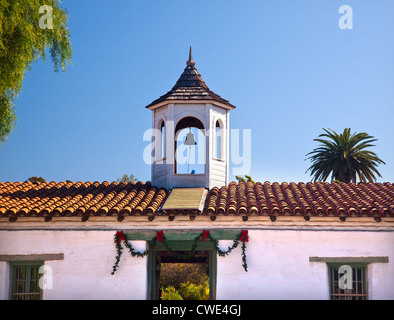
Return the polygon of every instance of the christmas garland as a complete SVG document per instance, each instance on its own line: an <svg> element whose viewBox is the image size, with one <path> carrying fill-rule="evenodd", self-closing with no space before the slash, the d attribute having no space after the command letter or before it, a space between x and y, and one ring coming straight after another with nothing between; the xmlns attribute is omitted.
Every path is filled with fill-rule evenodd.
<svg viewBox="0 0 394 320"><path fill-rule="evenodd" d="M163 231L156 231L156 237L152 237L152 249L156 246L157 241L161 242L170 253L171 256L181 259L188 259L192 257L195 253L199 239L202 243L203 242L208 239L212 241L215 247L216 252L219 256L223 257L231 253L233 249L237 248L240 242L242 242L242 266L247 273L246 250L246 244L249 240L248 235L248 230L242 230L240 234L233 241L233 245L227 248L227 250L221 250L218 245L218 240L215 239L210 235L209 230L203 230L203 232L194 239L191 250L186 257L183 255L176 255L173 251L173 249L169 246ZM116 248L117 254L115 263L113 267L112 276L118 268L120 259L123 252L123 248L120 241L124 241L125 246L127 247L130 253L134 257L144 257L154 250L145 250L141 252L136 251L133 247L127 240L123 232L124 231L117 231L114 237L114 241Z"/></svg>

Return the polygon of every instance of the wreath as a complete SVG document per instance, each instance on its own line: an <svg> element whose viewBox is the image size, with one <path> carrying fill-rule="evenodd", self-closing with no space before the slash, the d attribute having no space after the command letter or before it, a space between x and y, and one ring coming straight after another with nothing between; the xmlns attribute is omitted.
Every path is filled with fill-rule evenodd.
<svg viewBox="0 0 394 320"><path fill-rule="evenodd" d="M223 257L231 253L234 249L238 247L239 243L242 242L242 266L247 273L246 248L246 244L249 240L248 234L248 230L242 230L238 236L233 240L233 244L226 249L228 250L221 250L218 245L218 240L215 239L210 235L209 230L203 230L193 241L192 247L190 251L187 256L181 255L176 255L173 249L169 245L163 231L156 231L156 237L153 237L151 241L152 243L152 248L150 251L149 249L142 252L138 252L128 241L125 234L121 231L117 231L114 237L114 241L116 248L117 254L115 263L113 267L112 275L115 273L119 266L120 259L123 252L123 248L120 241L122 241L133 257L143 257L147 255L152 252L156 245L157 241L163 244L170 254L172 256L181 259L188 259L192 257L195 253L199 239L202 243L208 239L213 242L216 251L219 256Z"/></svg>

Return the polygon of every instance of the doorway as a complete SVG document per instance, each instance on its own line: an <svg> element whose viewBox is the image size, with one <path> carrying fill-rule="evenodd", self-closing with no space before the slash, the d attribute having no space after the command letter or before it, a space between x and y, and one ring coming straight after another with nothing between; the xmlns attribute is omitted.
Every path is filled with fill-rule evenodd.
<svg viewBox="0 0 394 320"><path fill-rule="evenodd" d="M156 243L152 251L148 256L148 299L154 300L167 299L170 297L166 295L170 293L179 299L178 294L185 300L190 299L205 299L214 300L216 297L216 251L213 243L207 241L200 243L194 252L190 251L194 241L168 241L167 246L173 250L169 251L164 245ZM166 289L172 284L173 289ZM208 289L205 296L204 291ZM172 277L174 281L168 279Z"/></svg>

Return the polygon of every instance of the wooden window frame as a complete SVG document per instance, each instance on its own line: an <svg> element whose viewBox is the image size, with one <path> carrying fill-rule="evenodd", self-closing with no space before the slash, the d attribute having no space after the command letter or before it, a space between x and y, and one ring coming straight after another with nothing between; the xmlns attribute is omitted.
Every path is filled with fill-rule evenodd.
<svg viewBox="0 0 394 320"><path fill-rule="evenodd" d="M314 256L309 258L309 262L321 262L327 264L327 269L329 292L329 298L332 299L332 290L331 271L331 267L335 266L348 265L353 268L365 268L364 276L365 282L365 292L361 295L366 297L364 298L369 300L369 272L368 265L371 263L389 263L389 256L369 256L347 257L322 257Z"/></svg>
<svg viewBox="0 0 394 320"><path fill-rule="evenodd" d="M12 299L16 296L20 295L24 297L22 300L31 300L25 298L33 295L38 295L41 301L43 296L43 291L40 287L39 292L30 292L30 284L32 280L31 277L31 268L39 268L44 265L44 261L11 261L10 264L10 275L9 298L11 300L20 300L18 299ZM24 283L25 281L24 288L24 292L16 292L16 269L17 267L25 268ZM35 281L37 282L37 286L39 286L39 281L40 277L37 275L37 279ZM37 274L40 273L37 270ZM28 290L25 289L28 288Z"/></svg>
<svg viewBox="0 0 394 320"><path fill-rule="evenodd" d="M0 254L0 261L6 261L9 265L9 270L7 273L8 278L10 282L8 283L9 299L13 298L12 297L13 287L12 287L14 283L13 279L13 266L18 265L37 265L35 264L45 265L45 261L60 260L64 260L64 253L51 253L47 254ZM41 289L40 295L40 299L43 299L43 290Z"/></svg>
<svg viewBox="0 0 394 320"><path fill-rule="evenodd" d="M368 263L327 263L328 270L329 290L330 300L353 300L354 297L357 300L368 300ZM338 273L338 269L344 265L349 265L352 269L352 279L353 289L341 289L337 288L338 292L334 292L335 290L335 282L339 281L339 273L336 281L333 277L335 272ZM361 280L357 278L359 272L356 270L361 270L360 273ZM359 281L361 286L361 293L357 293L359 288ZM336 297L339 299L334 299ZM339 291L343 291L342 293Z"/></svg>

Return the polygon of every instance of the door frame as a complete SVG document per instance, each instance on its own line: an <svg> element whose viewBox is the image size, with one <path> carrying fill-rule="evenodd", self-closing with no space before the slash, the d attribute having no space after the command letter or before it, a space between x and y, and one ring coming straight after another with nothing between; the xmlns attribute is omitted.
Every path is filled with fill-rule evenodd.
<svg viewBox="0 0 394 320"><path fill-rule="evenodd" d="M147 241L147 247L149 250L147 264L147 299L152 300L156 299L156 271L156 251L169 251L164 244L158 241L152 241L156 236L156 231L152 230L126 230L125 233L127 240L142 240ZM196 237L200 236L202 231L199 231L195 229L183 229L181 230L164 230L164 235L166 239L166 244L173 250L186 251L191 250ZM209 275L210 297L211 301L216 299L217 278L217 254L214 241L209 238L202 242L197 240L197 245L195 249L199 251L208 251L209 255ZM238 237L241 232L241 228L229 229L224 228L222 229L213 229L209 230L210 236L215 240L233 240Z"/></svg>
<svg viewBox="0 0 394 320"><path fill-rule="evenodd" d="M169 251L164 244L156 242L154 247L152 247L152 242L148 240L148 246L150 249L148 256L147 273L148 271L148 286L147 295L149 300L156 300L158 299L156 287L157 283L156 272L156 266L157 252L164 251ZM214 243L210 240L206 240L206 241L198 243L195 249L198 251L208 251L209 281L209 297L211 301L216 299L217 266L217 255ZM191 251L194 241L189 240L181 241L167 241L167 245L174 251Z"/></svg>

